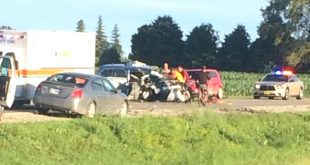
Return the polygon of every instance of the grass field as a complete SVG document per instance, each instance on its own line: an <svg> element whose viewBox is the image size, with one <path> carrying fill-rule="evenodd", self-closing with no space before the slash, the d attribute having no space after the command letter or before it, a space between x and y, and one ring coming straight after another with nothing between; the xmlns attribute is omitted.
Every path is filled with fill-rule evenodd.
<svg viewBox="0 0 310 165"><path fill-rule="evenodd" d="M225 95L226 97L237 96L252 96L252 92L255 82L262 78L265 75L261 73L251 73L231 72L221 72L222 80L224 84L224 89ZM306 88L304 91L304 95L309 98L310 94L310 75L302 74L300 75L299 76L302 81L303 81Z"/></svg>
<svg viewBox="0 0 310 165"><path fill-rule="evenodd" d="M68 121L60 121L37 123L0 124L0 159L2 165L21 164L126 164L165 164L196 165L203 164L226 165L248 165L252 164L275 165L306 164L310 163L310 113L296 114L241 114L233 113L225 115L211 112L197 112L190 116L171 117L116 118L112 117L88 119L79 119Z"/></svg>

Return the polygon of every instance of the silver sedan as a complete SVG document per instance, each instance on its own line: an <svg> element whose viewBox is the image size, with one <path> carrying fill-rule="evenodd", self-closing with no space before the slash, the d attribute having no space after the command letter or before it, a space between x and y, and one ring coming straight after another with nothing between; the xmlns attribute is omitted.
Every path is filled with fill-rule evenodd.
<svg viewBox="0 0 310 165"><path fill-rule="evenodd" d="M39 113L43 114L48 112L49 109L67 112L71 112L81 114L90 117L94 117L95 114L104 115L117 115L124 116L127 114L129 105L127 97L123 94L115 89L109 80L99 76L77 73L60 73L54 75L50 77L46 80L40 83L36 89L33 101Z"/></svg>

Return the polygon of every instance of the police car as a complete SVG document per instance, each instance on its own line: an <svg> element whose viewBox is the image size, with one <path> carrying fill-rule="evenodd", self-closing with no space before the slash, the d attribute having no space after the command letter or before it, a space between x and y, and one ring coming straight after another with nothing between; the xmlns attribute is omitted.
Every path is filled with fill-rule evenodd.
<svg viewBox="0 0 310 165"><path fill-rule="evenodd" d="M269 97L267 98L272 99L275 97L280 97L284 100L286 100L290 97L295 97L299 100L302 99L303 95L304 85L303 83L293 71L287 70L276 70L264 76L261 80L261 81L255 83L254 87L253 94L254 99L258 99L261 97Z"/></svg>

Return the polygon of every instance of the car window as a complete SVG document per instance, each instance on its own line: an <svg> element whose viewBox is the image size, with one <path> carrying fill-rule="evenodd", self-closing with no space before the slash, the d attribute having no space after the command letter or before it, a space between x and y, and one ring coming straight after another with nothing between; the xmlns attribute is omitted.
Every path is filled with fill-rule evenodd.
<svg viewBox="0 0 310 165"><path fill-rule="evenodd" d="M198 79L198 76L199 72L202 72L200 71L188 71L188 74L194 79ZM216 78L217 77L217 73L214 71L208 71L209 78Z"/></svg>
<svg viewBox="0 0 310 165"><path fill-rule="evenodd" d="M126 74L126 70L124 69L106 69L102 71L101 72L101 76L106 77L123 77L127 78Z"/></svg>
<svg viewBox="0 0 310 165"><path fill-rule="evenodd" d="M101 79L97 79L93 80L91 84L92 88L96 91L105 91L105 88Z"/></svg>
<svg viewBox="0 0 310 165"><path fill-rule="evenodd" d="M288 77L284 75L268 75L264 77L262 81L279 82L288 82Z"/></svg>
<svg viewBox="0 0 310 165"><path fill-rule="evenodd" d="M214 71L208 71L209 78L213 78L217 77L217 73Z"/></svg>
<svg viewBox="0 0 310 165"><path fill-rule="evenodd" d="M298 77L295 75L293 77L292 75L292 79L295 81L293 82L297 82L300 81Z"/></svg>
<svg viewBox="0 0 310 165"><path fill-rule="evenodd" d="M114 77L126 77L124 78L128 77L126 75L126 71L124 70L120 70L116 69L118 70L114 70Z"/></svg>
<svg viewBox="0 0 310 165"><path fill-rule="evenodd" d="M107 80L102 80L103 84L104 87L106 91L111 92L115 92L116 91L113 85Z"/></svg>
<svg viewBox="0 0 310 165"><path fill-rule="evenodd" d="M191 79L198 79L198 75L199 71L188 71L189 76L193 78Z"/></svg>
<svg viewBox="0 0 310 165"><path fill-rule="evenodd" d="M289 82L295 82L295 79L292 77L290 77L289 80Z"/></svg>
<svg viewBox="0 0 310 165"><path fill-rule="evenodd" d="M62 74L58 74L53 76L49 78L48 77L48 81L55 82L60 82L64 83L75 84L77 86L82 87L87 83L87 79L82 77L72 75Z"/></svg>
<svg viewBox="0 0 310 165"><path fill-rule="evenodd" d="M57 82L62 82L64 78L64 75L62 74L58 74L60 75L55 75L49 78L48 81Z"/></svg>
<svg viewBox="0 0 310 165"><path fill-rule="evenodd" d="M11 69L11 64L10 59L6 58L2 58L1 65L1 67Z"/></svg>
<svg viewBox="0 0 310 165"><path fill-rule="evenodd" d="M106 77L113 77L113 70L104 70L101 72L101 76Z"/></svg>

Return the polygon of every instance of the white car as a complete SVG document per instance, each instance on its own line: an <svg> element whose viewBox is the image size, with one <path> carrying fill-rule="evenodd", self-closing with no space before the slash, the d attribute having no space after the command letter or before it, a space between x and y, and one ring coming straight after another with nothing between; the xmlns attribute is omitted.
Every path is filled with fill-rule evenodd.
<svg viewBox="0 0 310 165"><path fill-rule="evenodd" d="M299 79L297 75L292 73L291 71L276 71L268 74L264 76L262 80L255 83L254 87L253 94L254 99L258 99L261 97L269 97L267 98L272 99L275 97L280 97L284 100L286 100L290 97L295 97L298 99L302 99L303 95L304 86L303 82Z"/></svg>

